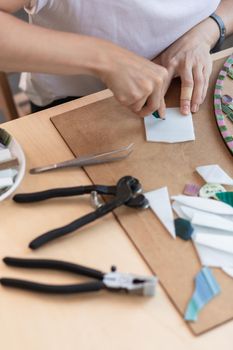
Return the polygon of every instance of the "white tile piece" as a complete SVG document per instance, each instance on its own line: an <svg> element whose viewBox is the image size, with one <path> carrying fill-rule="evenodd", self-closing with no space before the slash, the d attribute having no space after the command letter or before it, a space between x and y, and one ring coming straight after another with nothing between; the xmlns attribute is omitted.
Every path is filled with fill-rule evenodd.
<svg viewBox="0 0 233 350"><path fill-rule="evenodd" d="M182 205L182 204L196 209L205 211L220 215L233 215L233 207L223 202L211 199L198 197L192 197L183 195L180 195L176 196L172 196L172 199L176 201Z"/></svg>
<svg viewBox="0 0 233 350"><path fill-rule="evenodd" d="M7 178L5 177L13 178L16 174L17 176L17 170L15 169L6 169L4 170L0 170L0 179L2 178Z"/></svg>
<svg viewBox="0 0 233 350"><path fill-rule="evenodd" d="M196 170L203 179L208 183L218 184L229 185L233 185L233 180L219 165L215 164L214 165L210 165L202 166L197 167Z"/></svg>
<svg viewBox="0 0 233 350"><path fill-rule="evenodd" d="M233 236L231 232L222 230L216 230L212 228L200 226L194 225L192 225L194 229L194 231L192 237L195 242L195 240L196 234L199 233L206 235L212 234L218 236Z"/></svg>
<svg viewBox="0 0 233 350"><path fill-rule="evenodd" d="M165 187L149 192L145 193L145 197L149 200L150 206L153 211L157 216L161 222L165 227L174 239L175 237L176 239L174 220L170 201L167 187Z"/></svg>
<svg viewBox="0 0 233 350"><path fill-rule="evenodd" d="M158 142L173 143L190 141L195 140L194 128L193 127L192 114L185 116L180 113L179 108L167 108L166 111L165 120L155 118L153 115L148 116L144 118L144 122L146 131L146 137L147 141Z"/></svg>
<svg viewBox="0 0 233 350"><path fill-rule="evenodd" d="M207 212L202 212L198 211L200 212L195 212L192 218L192 224L211 228L216 230L227 231L228 231L233 234L233 222L232 220L228 220L218 215L206 213Z"/></svg>
<svg viewBox="0 0 233 350"><path fill-rule="evenodd" d="M13 185L13 181L12 177L8 177L4 178L0 178L0 189L1 189L12 186Z"/></svg>
<svg viewBox="0 0 233 350"><path fill-rule="evenodd" d="M223 271L231 277L233 278L233 265L232 267L228 267L222 268Z"/></svg>
<svg viewBox="0 0 233 350"><path fill-rule="evenodd" d="M172 208L177 215L179 217L185 219L189 219L184 213L181 208L181 205L177 202L175 200L172 204Z"/></svg>
<svg viewBox="0 0 233 350"><path fill-rule="evenodd" d="M211 234L199 233L195 233L195 242L209 247L212 248L223 251L228 253L233 254L233 236L231 235L221 235Z"/></svg>
<svg viewBox="0 0 233 350"><path fill-rule="evenodd" d="M10 151L8 150L10 149L0 149L0 162L8 161L8 160L12 159L12 156Z"/></svg>
<svg viewBox="0 0 233 350"><path fill-rule="evenodd" d="M201 262L203 266L218 267L222 268L231 267L233 266L233 255L220 250L214 249L194 242L195 246Z"/></svg>
<svg viewBox="0 0 233 350"><path fill-rule="evenodd" d="M195 208L192 208L188 206L184 205L181 204L176 201L174 201L172 205L173 208L177 215L182 218L192 221L193 218L195 214L212 215L214 215L220 218L226 219L229 223L229 220L232 224L233 220L233 215L218 215L206 212L206 211L199 210Z"/></svg>
<svg viewBox="0 0 233 350"><path fill-rule="evenodd" d="M197 210L199 209L189 207L184 205L180 205L180 207L185 216L191 221L196 213L203 213L203 211ZM204 213L206 213L205 211Z"/></svg>

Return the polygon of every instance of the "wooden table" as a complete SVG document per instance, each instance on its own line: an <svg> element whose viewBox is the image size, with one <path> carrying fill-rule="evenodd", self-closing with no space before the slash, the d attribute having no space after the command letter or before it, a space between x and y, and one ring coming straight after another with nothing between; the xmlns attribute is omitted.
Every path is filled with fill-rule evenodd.
<svg viewBox="0 0 233 350"><path fill-rule="evenodd" d="M113 350L138 349L152 350L157 349L169 350L232 349L233 331L233 321L199 337L194 337L174 308L160 286L158 286L156 298L147 298L103 292L90 295L54 296L41 295L8 289L0 287L0 336L1 348L9 350L74 349L109 349ZM107 272L112 264L116 264L120 271L149 275L150 271L120 226L111 214L92 226L80 232L46 246L33 253L27 246L30 240L41 233L69 222L90 211L89 197L80 199L70 198L48 201L31 205L19 205L8 199L1 203L0 254L1 259L6 256L49 258L66 260L97 268ZM27 192L62 186L89 185L89 179L81 169L74 169L37 175L29 175L28 168L69 159L73 156L62 140L50 121L50 117L111 96L111 92L108 90L32 115L2 125L19 141L25 152L27 163L27 172L18 192ZM17 270L7 267L0 263L1 276L11 276L53 283L64 283L78 281L75 276L54 272ZM232 53L231 49L214 55L216 59Z"/></svg>

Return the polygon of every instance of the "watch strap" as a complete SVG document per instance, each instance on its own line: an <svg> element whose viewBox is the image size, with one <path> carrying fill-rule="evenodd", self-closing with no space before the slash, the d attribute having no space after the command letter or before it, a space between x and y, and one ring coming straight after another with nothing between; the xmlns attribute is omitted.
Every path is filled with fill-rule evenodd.
<svg viewBox="0 0 233 350"><path fill-rule="evenodd" d="M221 48L221 46L225 39L226 30L225 25L221 17L214 13L210 15L210 19L211 17L217 24L219 28L220 34L219 38L217 42L213 48L211 49L211 53L213 53L219 51Z"/></svg>

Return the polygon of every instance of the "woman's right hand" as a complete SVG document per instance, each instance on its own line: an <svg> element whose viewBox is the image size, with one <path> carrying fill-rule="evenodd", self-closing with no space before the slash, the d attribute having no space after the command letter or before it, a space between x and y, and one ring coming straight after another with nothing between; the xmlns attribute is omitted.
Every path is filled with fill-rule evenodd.
<svg viewBox="0 0 233 350"><path fill-rule="evenodd" d="M165 90L168 74L165 68L133 53L114 45L110 44L110 50L106 49L104 57L104 66L99 75L100 79L111 89L116 99L122 104L138 115L144 117L158 110L161 117L163 117L165 113L165 107L164 98Z"/></svg>
<svg viewBox="0 0 233 350"><path fill-rule="evenodd" d="M84 74L93 75L101 79L114 94L117 100L142 117L160 109L161 117L165 108L163 100L165 88L164 88L167 75L167 70L163 67L155 64L146 59L139 56L108 41L93 37L49 29L26 23L7 13L17 9L24 4L24 0L14 0L15 5L10 6L8 0L0 0L0 71L20 71L64 75L80 75ZM22 40L18 40L19 36Z"/></svg>

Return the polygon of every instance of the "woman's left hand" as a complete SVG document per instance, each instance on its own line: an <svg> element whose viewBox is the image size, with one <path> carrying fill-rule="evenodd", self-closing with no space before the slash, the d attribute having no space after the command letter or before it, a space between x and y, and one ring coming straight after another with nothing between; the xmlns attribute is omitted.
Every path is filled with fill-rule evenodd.
<svg viewBox="0 0 233 350"><path fill-rule="evenodd" d="M180 107L181 113L186 115L191 112L198 112L200 104L204 101L207 92L209 80L212 69L212 61L210 53L210 44L204 40L200 33L195 32L194 34L188 32L170 46L153 61L165 67L168 71L169 75L167 83L167 88L168 88L173 78L179 76L181 79Z"/></svg>

